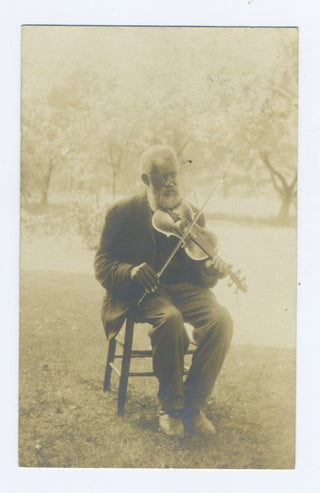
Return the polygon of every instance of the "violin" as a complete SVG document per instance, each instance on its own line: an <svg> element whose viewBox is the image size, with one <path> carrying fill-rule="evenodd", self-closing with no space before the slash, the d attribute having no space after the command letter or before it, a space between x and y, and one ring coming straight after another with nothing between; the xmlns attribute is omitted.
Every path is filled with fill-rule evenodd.
<svg viewBox="0 0 320 493"><path fill-rule="evenodd" d="M219 264L219 271L222 267L222 273L227 275L230 280L228 286L235 286L235 292L240 290L247 293L247 286L245 283L245 277L240 278L241 271L234 272L231 265L223 261L217 254L217 238L212 232L196 223L195 218L196 215L191 207L186 201L182 200L180 204L175 208L171 210L167 210L157 209L152 216L152 224L155 229L168 237L173 236L177 238L181 241L180 245L191 260L198 261L211 260L213 265ZM158 274L162 274L169 262L168 261Z"/></svg>

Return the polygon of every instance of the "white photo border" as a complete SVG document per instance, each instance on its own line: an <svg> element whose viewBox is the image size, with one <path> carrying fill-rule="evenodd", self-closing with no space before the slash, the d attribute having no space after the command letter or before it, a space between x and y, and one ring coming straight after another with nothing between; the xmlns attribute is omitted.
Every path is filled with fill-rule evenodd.
<svg viewBox="0 0 320 493"><path fill-rule="evenodd" d="M23 492L68 492L74 490L88 493L134 491L170 492L198 490L224 492L306 492L311 493L320 491L320 461L319 444L320 440L319 353L320 338L318 317L315 309L320 290L318 282L320 241L318 211L320 211L320 170L319 161L320 121L319 88L320 84L320 35L319 22L320 4L315 0L225 0L189 1L174 0L161 2L143 1L97 0L90 2L79 0L45 2L38 0L12 0L2 6L0 66L1 74L1 126L2 132L0 196L1 204L1 305L4 316L1 333L0 373L1 377L1 440L0 483L2 491ZM252 26L287 26L299 28L299 161L298 196L298 275L297 298L298 302L297 353L297 414L296 469L292 471L170 470L163 471L138 469L26 469L18 467L18 430L19 268L20 132L20 56L21 24L74 25L121 25Z"/></svg>

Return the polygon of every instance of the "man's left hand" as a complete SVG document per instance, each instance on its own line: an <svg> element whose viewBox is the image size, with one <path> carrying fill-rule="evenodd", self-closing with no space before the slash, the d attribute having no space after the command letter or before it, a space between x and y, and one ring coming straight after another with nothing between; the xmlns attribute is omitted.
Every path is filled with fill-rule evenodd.
<svg viewBox="0 0 320 493"><path fill-rule="evenodd" d="M210 259L206 260L205 265L205 267L210 274L216 274L216 271L218 271L219 275L220 278L224 278L228 275L225 265L221 259L217 257L214 259ZM233 266L227 266L231 268Z"/></svg>

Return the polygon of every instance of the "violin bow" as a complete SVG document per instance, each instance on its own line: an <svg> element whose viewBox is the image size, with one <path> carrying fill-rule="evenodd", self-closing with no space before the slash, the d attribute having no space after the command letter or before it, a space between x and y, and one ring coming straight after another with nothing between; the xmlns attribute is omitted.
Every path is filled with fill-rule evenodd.
<svg viewBox="0 0 320 493"><path fill-rule="evenodd" d="M179 249L190 232L198 220L203 211L211 197L213 196L220 183L225 179L226 173L224 172L222 176L218 176L218 180L213 187L208 196L205 200L202 206L196 215L193 220L189 225L175 246L164 264L158 273L159 279L172 260L176 253ZM147 294L146 290L137 303L137 307L141 304Z"/></svg>

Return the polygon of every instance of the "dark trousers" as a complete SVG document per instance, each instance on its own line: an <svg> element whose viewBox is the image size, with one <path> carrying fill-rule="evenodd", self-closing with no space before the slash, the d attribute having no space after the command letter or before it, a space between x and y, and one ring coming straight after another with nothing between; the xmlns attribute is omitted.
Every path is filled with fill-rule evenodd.
<svg viewBox="0 0 320 493"><path fill-rule="evenodd" d="M147 296L137 310L136 318L137 322L148 322L153 326L149 333L151 339L153 354L153 366L155 374L159 381L159 390L158 395L162 408L167 410L187 408L203 409L213 388L231 341L233 328L232 320L227 310L217 302L214 294L208 289L186 283L181 283L170 285L160 285L156 293ZM184 322L191 324L194 328L193 337L198 346L192 358L192 364L187 379L183 383L184 357L189 341L185 327Z"/></svg>

